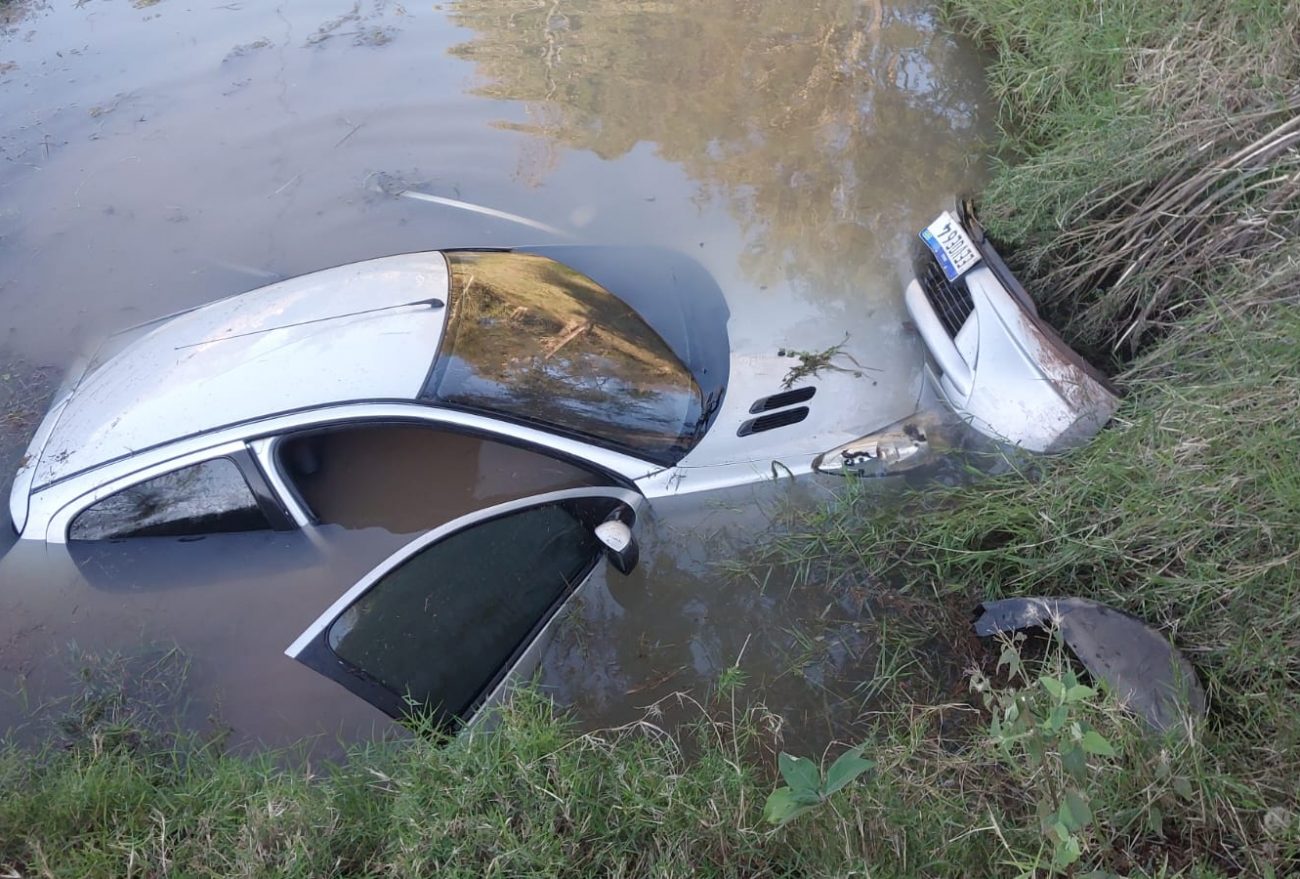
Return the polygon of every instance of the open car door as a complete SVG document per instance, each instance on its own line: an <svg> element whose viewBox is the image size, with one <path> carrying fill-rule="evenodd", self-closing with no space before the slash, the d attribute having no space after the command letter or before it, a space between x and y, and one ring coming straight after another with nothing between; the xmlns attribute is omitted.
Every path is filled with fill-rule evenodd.
<svg viewBox="0 0 1300 879"><path fill-rule="evenodd" d="M598 487L555 491L483 509L430 531L399 550L350 588L284 652L396 718L427 711L446 730L468 722L508 680L531 671L539 658L543 636L554 617L607 554L619 568L629 569L635 558L630 532L642 496L631 490Z"/></svg>

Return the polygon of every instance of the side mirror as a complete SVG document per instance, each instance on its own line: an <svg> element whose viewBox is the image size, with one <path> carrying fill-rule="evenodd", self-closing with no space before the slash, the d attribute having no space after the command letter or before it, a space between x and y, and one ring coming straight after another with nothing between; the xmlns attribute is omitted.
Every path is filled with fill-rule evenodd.
<svg viewBox="0 0 1300 879"><path fill-rule="evenodd" d="M634 569L639 559L639 548L629 525L623 521L616 516L596 526L594 533L605 548L605 555L610 562L620 573L627 575Z"/></svg>

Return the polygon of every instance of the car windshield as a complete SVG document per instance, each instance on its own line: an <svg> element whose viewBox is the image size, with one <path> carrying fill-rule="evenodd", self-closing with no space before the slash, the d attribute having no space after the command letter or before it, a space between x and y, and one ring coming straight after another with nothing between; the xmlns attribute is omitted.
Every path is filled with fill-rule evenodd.
<svg viewBox="0 0 1300 879"><path fill-rule="evenodd" d="M448 251L450 278L449 319L437 359L422 397L444 404L484 412L581 438L664 464L674 464L695 445L707 424L701 390L688 368L635 311L585 275L541 255L504 251Z"/></svg>

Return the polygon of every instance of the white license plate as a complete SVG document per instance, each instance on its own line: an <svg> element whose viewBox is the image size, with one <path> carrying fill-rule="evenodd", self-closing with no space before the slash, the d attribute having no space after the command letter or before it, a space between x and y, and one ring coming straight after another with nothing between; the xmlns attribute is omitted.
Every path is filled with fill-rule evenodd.
<svg viewBox="0 0 1300 879"><path fill-rule="evenodd" d="M955 281L980 261L981 257L969 236L955 217L946 211L919 234L942 267L947 278L951 282Z"/></svg>

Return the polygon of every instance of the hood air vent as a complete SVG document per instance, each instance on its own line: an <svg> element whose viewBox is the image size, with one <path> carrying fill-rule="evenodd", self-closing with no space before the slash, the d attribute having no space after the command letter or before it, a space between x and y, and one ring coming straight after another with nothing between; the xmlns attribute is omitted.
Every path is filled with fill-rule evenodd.
<svg viewBox="0 0 1300 879"><path fill-rule="evenodd" d="M745 422L737 431L738 436L746 436L798 423L804 420L808 415L810 410L806 406L781 411L759 417Z"/></svg>
<svg viewBox="0 0 1300 879"><path fill-rule="evenodd" d="M812 398L816 391L816 387L805 387L777 393L773 395L761 398L754 403L749 410L750 414L756 414L769 411L804 402Z"/></svg>

